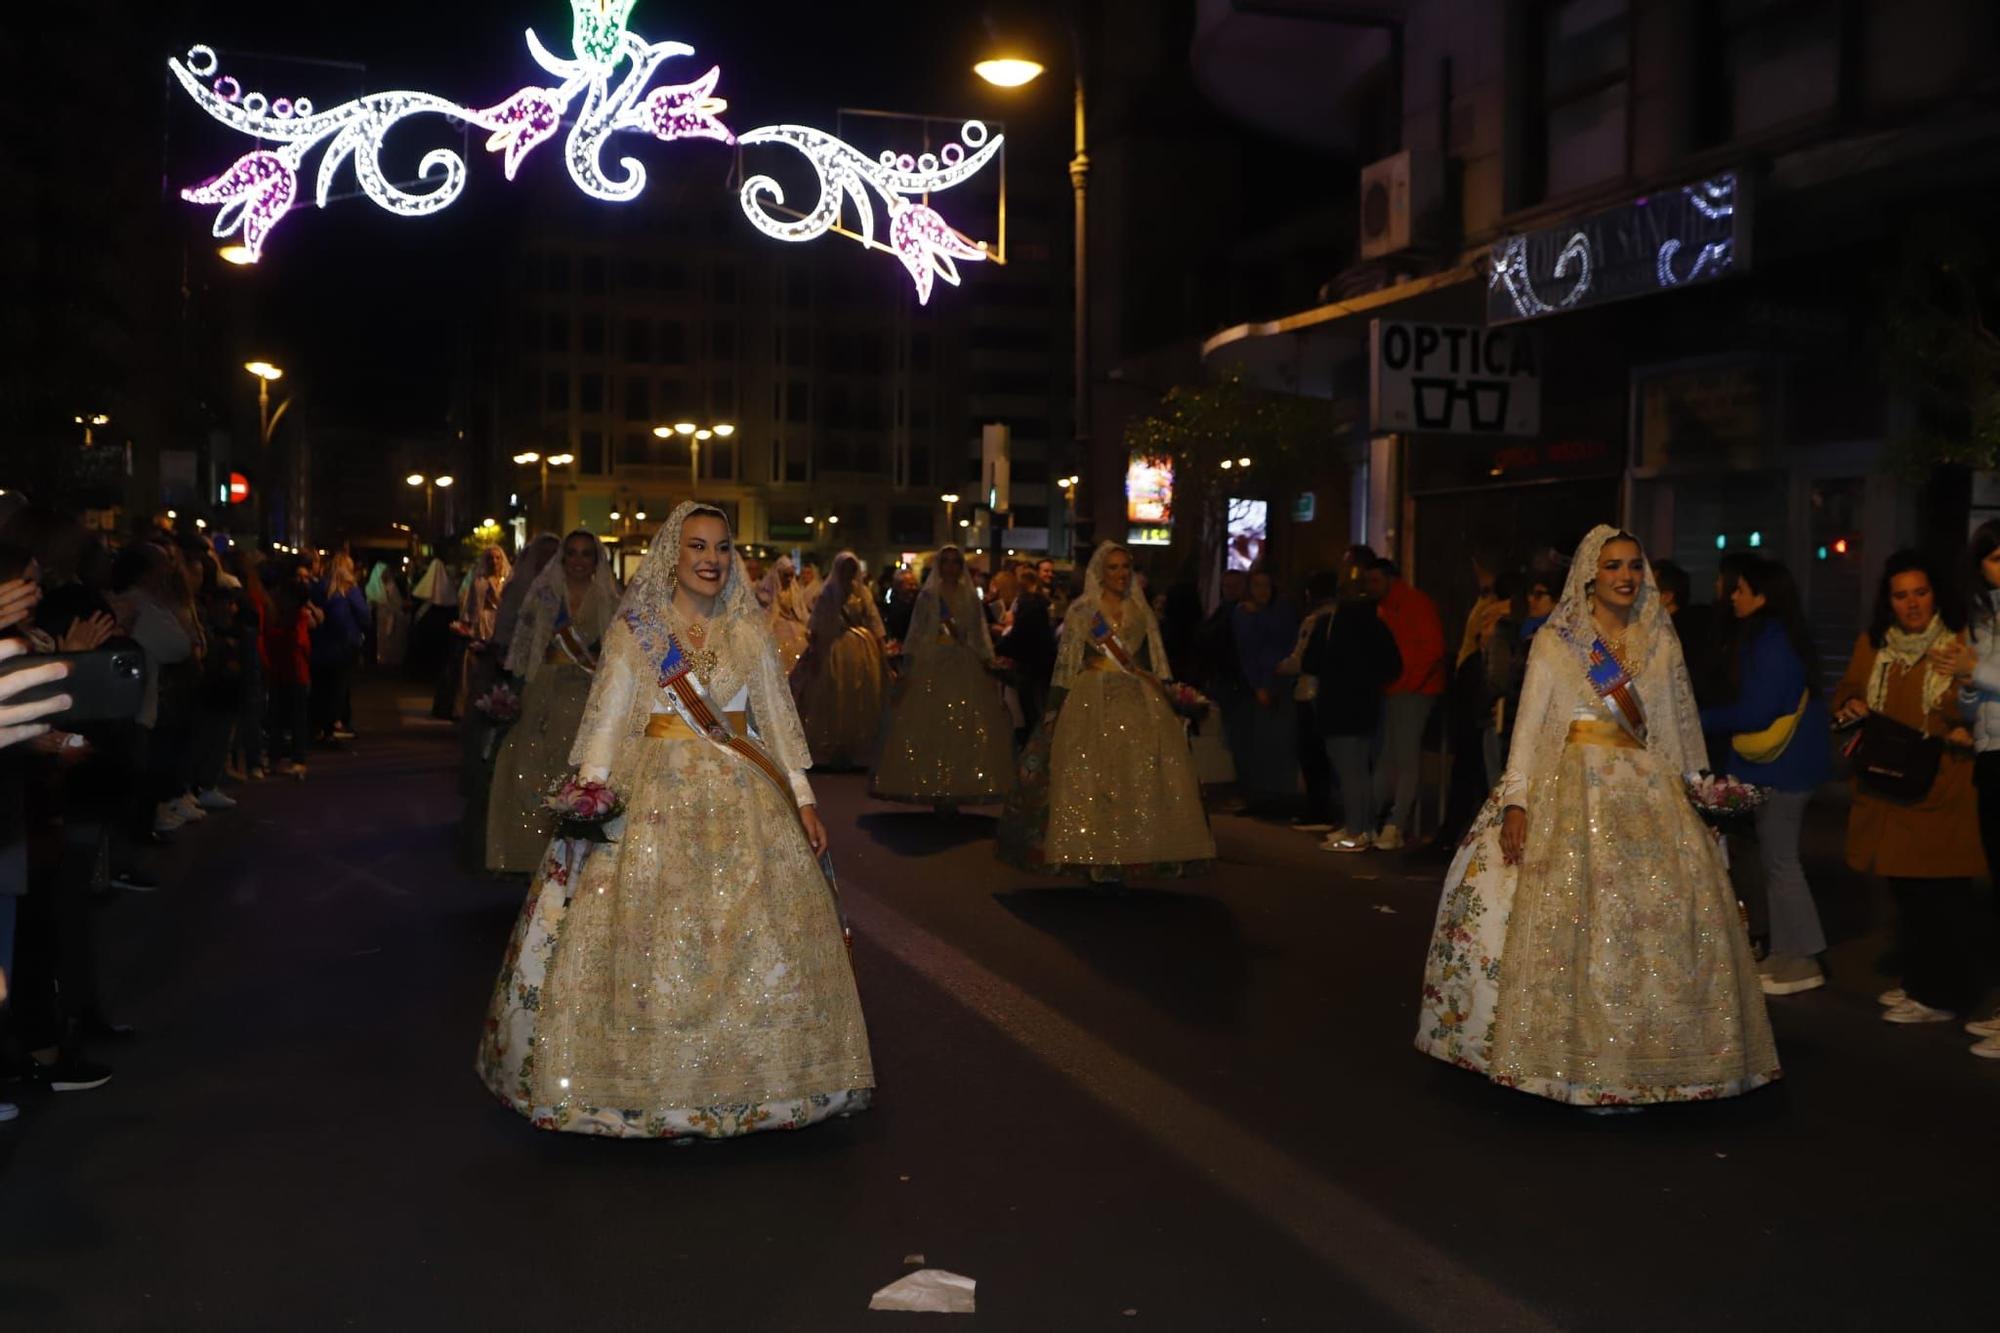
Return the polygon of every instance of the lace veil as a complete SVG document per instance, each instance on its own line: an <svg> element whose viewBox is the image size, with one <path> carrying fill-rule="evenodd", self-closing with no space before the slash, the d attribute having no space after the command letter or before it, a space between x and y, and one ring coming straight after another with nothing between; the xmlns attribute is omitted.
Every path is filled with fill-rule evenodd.
<svg viewBox="0 0 2000 1333"><path fill-rule="evenodd" d="M969 569L964 569L955 585L947 585L940 572L947 552L957 554L963 563L964 552L955 545L947 545L939 550L913 610L905 648L915 663L919 663L938 647L938 634L946 606L954 623L960 628L963 643L972 649L982 661L991 661L994 652L984 606L977 594Z"/></svg>
<svg viewBox="0 0 2000 1333"><path fill-rule="evenodd" d="M571 756L573 766L608 769L613 784L627 790L650 717L660 702L659 669L669 652L675 617L671 604L685 521L698 513L728 522L723 511L701 501L684 501L668 517L624 592L602 646L600 662ZM708 625L708 645L718 653L716 669L700 681L720 707L731 707L740 691L748 690L753 726L786 770L804 770L811 762L767 621L732 542L724 580Z"/></svg>
<svg viewBox="0 0 2000 1333"><path fill-rule="evenodd" d="M547 560L522 595L505 665L506 673L531 682L539 672L567 602L566 575L560 551L570 538L589 537L597 557L591 587L578 621L585 643L599 639L619 604L619 593L607 551L595 535L579 529L558 545L556 556ZM503 594L503 617L507 597ZM514 592L511 582L507 592Z"/></svg>
<svg viewBox="0 0 2000 1333"><path fill-rule="evenodd" d="M1515 737L1502 786L1506 801L1532 810L1555 779L1577 707L1597 700L1587 675L1589 650L1599 634L1591 610L1595 578L1603 548L1614 539L1637 540L1614 526L1598 525L1584 539L1573 556L1561 600L1533 644ZM1681 645L1663 608L1652 567L1648 559L1626 641L1626 664L1647 714L1648 747L1674 772L1691 772L1706 767L1706 750Z"/></svg>
<svg viewBox="0 0 2000 1333"><path fill-rule="evenodd" d="M1128 548L1108 541L1097 546L1087 567L1083 594L1072 602L1064 618L1053 685L1066 689L1081 670L1084 650L1091 641L1090 626L1100 607L1103 590L1103 571L1110 556L1120 551L1130 555ZM1135 570L1132 587L1125 599L1119 638L1136 660L1164 681L1173 678L1156 619L1142 594Z"/></svg>
<svg viewBox="0 0 2000 1333"><path fill-rule="evenodd" d="M852 551L843 551L837 555L814 600L809 625L814 649L822 653L848 629L845 605L853 587L862 586L867 622L863 627L871 630L879 642L887 637L879 611L865 590L865 565ZM842 577L840 572L844 563L851 560L855 568L850 580Z"/></svg>

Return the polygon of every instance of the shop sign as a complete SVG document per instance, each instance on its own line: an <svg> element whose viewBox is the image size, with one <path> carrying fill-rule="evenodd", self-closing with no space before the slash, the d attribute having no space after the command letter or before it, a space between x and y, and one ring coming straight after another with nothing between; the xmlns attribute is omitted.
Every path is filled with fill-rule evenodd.
<svg viewBox="0 0 2000 1333"><path fill-rule="evenodd" d="M1296 523L1310 523L1316 520L1316 492L1306 490L1298 496L1294 505L1293 518Z"/></svg>
<svg viewBox="0 0 2000 1333"><path fill-rule="evenodd" d="M1487 301L1487 322L1497 325L1518 322L1714 280L1749 268L1751 231L1748 182L1732 171L1691 184L1635 199L1607 210L1501 240L1492 250Z"/></svg>
<svg viewBox="0 0 2000 1333"><path fill-rule="evenodd" d="M1371 320L1371 427L1378 432L1418 432L1481 435L1531 435L1540 432L1540 352L1532 332L1415 322Z"/></svg>

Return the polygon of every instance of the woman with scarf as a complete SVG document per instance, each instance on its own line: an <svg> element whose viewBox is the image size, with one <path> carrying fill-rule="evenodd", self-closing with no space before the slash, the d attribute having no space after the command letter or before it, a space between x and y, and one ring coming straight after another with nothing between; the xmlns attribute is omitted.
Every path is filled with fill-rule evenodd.
<svg viewBox="0 0 2000 1333"><path fill-rule="evenodd" d="M397 575L386 561L377 561L372 569L365 590L365 596L371 610L374 632L374 660L377 666L391 668L400 666L408 651L410 623L405 606L405 598Z"/></svg>
<svg viewBox="0 0 2000 1333"><path fill-rule="evenodd" d="M1848 667L1833 696L1836 720L1863 728L1857 766L1866 769L1871 740L1866 719L1876 714L1922 734L1941 752L1934 777L1925 793L1912 799L1882 794L1858 771L1848 821L1846 859L1851 870L1885 877L1896 904L1903 984L1882 994L1884 1020L1898 1024L1946 1023L1978 1002L1979 989L1974 879L1982 869L1971 735L1965 725L1954 669L1957 646L1964 643L1958 606L1940 596L1941 582L1920 554L1904 549L1889 556L1882 573L1871 623L1856 645Z"/></svg>
<svg viewBox="0 0 2000 1333"><path fill-rule="evenodd" d="M561 541L560 558L548 562L521 599L505 665L507 675L523 683L519 717L508 729L496 760L487 808L485 863L488 871L532 873L539 865L548 842L548 814L542 803L552 784L564 773L597 666L601 642L620 599L607 554L596 536L580 528Z"/></svg>
<svg viewBox="0 0 2000 1333"><path fill-rule="evenodd" d="M995 658L987 621L960 548L948 545L939 552L928 581L916 601L904 651L905 674L892 710L880 758L870 785L875 799L930 806L947 814L961 805L995 801L1005 796L1014 782L1013 725L1002 698L1000 685L988 672Z"/></svg>
<svg viewBox="0 0 2000 1333"><path fill-rule="evenodd" d="M805 771L812 761L766 622L738 563L725 517L713 507L686 501L669 518L627 591L609 630L572 757L583 779L608 782L624 801L623 828L581 860L557 846L522 909L494 993L476 1063L493 1094L543 1129L630 1138L730 1137L760 1130L799 1128L867 1108L874 1082L868 1041L825 854L828 842Z"/></svg>
<svg viewBox="0 0 2000 1333"><path fill-rule="evenodd" d="M888 686L884 624L863 577L861 562L852 552L842 552L814 602L809 625L809 646L790 676L811 751L823 767L866 768L876 749Z"/></svg>
<svg viewBox="0 0 2000 1333"><path fill-rule="evenodd" d="M499 681L505 652L495 647L502 596L512 573L507 555L498 545L486 547L461 591L459 613L453 629L460 639L464 657L450 716L461 716L470 699L481 696Z"/></svg>
<svg viewBox="0 0 2000 1333"><path fill-rule="evenodd" d="M803 587L796 576L794 564L789 556L780 556L773 564L757 588L758 601L765 611L779 652L780 663L788 675L806 651L809 641L808 621L810 609L805 600Z"/></svg>
<svg viewBox="0 0 2000 1333"><path fill-rule="evenodd" d="M1021 760L1020 780L1000 823L1001 859L1031 871L1061 870L1111 884L1138 876L1177 876L1207 870L1216 853L1185 728L1168 699L1171 671L1153 612L1135 592L1131 552L1106 542L1091 557L1083 595L1071 604L1063 622L1047 711Z"/></svg>
<svg viewBox="0 0 2000 1333"><path fill-rule="evenodd" d="M1520 1091L1598 1110L1737 1095L1769 1083L1780 1071L1758 975L1717 841L1688 800L1683 777L1705 764L1702 734L1684 661L1637 539L1599 525L1576 552L1561 602L1533 641L1518 721L1503 781L1482 810L1449 869L1427 960L1417 1048Z"/></svg>

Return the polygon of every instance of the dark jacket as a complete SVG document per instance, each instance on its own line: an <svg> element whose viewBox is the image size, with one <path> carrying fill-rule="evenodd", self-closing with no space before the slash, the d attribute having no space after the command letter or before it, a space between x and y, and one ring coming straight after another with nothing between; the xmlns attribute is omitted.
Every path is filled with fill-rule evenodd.
<svg viewBox="0 0 2000 1333"><path fill-rule="evenodd" d="M311 631L313 661L323 666L338 665L351 659L364 641L372 622L372 612L361 589L357 586L350 587L340 596L329 596L326 583L315 586L311 600L326 613L323 622Z"/></svg>
<svg viewBox="0 0 2000 1333"><path fill-rule="evenodd" d="M1769 620L1746 631L1756 636L1745 645L1733 701L1701 710L1702 729L1722 741L1710 747L1721 758L1728 774L1754 784L1788 792L1812 791L1828 778L1831 768L1830 716L1806 670L1806 666L1778 623ZM1801 696L1812 691L1789 744L1774 762L1759 765L1742 758L1727 741L1736 734L1759 732L1799 709Z"/></svg>
<svg viewBox="0 0 2000 1333"><path fill-rule="evenodd" d="M1362 599L1343 602L1333 615L1322 620L1309 642L1302 659L1302 670L1319 681L1313 715L1321 736L1372 736L1379 720L1384 689L1401 675L1404 667L1392 633L1379 617L1373 604Z"/></svg>
<svg viewBox="0 0 2000 1333"><path fill-rule="evenodd" d="M1046 684L1051 676L1056 655L1054 631L1047 599L1037 594L1023 594L1017 599L1012 627L995 645L996 655L1013 660L1024 680Z"/></svg>

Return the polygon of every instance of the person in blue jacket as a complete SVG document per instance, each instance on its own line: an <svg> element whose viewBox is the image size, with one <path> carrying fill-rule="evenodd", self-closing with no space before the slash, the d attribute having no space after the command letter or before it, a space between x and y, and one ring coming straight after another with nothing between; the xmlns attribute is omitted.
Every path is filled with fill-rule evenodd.
<svg viewBox="0 0 2000 1333"><path fill-rule="evenodd" d="M1802 612L1797 583L1787 568L1776 561L1757 559L1745 566L1729 598L1737 622L1728 669L1733 701L1702 709L1702 727L1721 741L1713 749L1724 756L1725 770L1732 777L1768 789L1767 800L1755 810L1758 855L1767 880L1770 944L1760 968L1762 989L1769 995L1791 994L1823 986L1824 974L1818 958L1827 944L1799 853L1803 816L1813 793L1829 777L1831 762L1831 718L1820 695L1817 655Z"/></svg>

